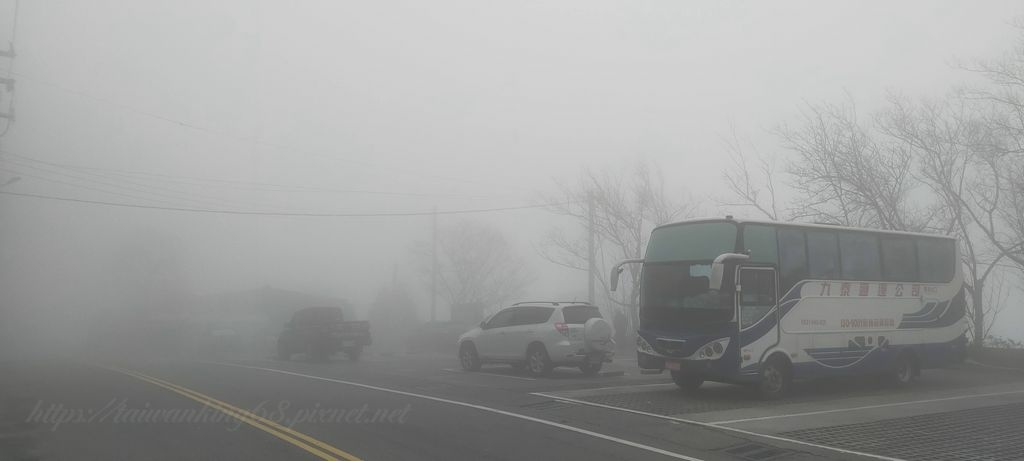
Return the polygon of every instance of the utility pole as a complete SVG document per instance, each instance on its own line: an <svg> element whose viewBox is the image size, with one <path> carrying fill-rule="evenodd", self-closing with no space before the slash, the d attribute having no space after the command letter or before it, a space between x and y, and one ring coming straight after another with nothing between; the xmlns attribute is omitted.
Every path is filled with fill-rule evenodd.
<svg viewBox="0 0 1024 461"><path fill-rule="evenodd" d="M6 76L0 79L3 89L0 89L0 138L7 134L14 122L14 115L13 94L14 90L13 69L16 55L14 44L16 36L19 10L19 0L14 0L14 8L12 19L11 37L6 50L0 50L0 59L7 59ZM12 337L13 327L9 326L9 316L0 315L0 338ZM19 177L12 177L0 182L0 189L22 179ZM8 341L0 341L5 344L0 347L8 348Z"/></svg>
<svg viewBox="0 0 1024 461"><path fill-rule="evenodd" d="M431 297L430 318L431 322L436 322L436 316L437 284L438 259L437 254L438 241L437 226L437 210L435 205L432 214L432 249L431 253L432 257L431 282Z"/></svg>
<svg viewBox="0 0 1024 461"><path fill-rule="evenodd" d="M12 77L13 73L14 61L16 54L14 46L14 42L16 37L19 6L19 1L15 0L12 23L11 37L6 50L0 50L0 58L5 58L9 60L6 77L0 77L0 84L3 88L0 92L0 103L6 99L6 107L0 107L0 119L3 123L0 127L0 137L6 134L14 122L15 114L14 116L13 95L15 82ZM3 97L6 94L7 98Z"/></svg>
<svg viewBox="0 0 1024 461"><path fill-rule="evenodd" d="M595 202L593 192L589 192L588 195L588 282L588 301L591 305L595 303L595 279L596 275L595 246Z"/></svg>

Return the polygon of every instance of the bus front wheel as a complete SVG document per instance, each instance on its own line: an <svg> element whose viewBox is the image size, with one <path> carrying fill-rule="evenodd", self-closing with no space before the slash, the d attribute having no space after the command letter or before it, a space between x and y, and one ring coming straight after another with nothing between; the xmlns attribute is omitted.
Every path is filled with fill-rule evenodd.
<svg viewBox="0 0 1024 461"><path fill-rule="evenodd" d="M690 374L684 374L683 372L671 370L670 372L673 382L682 390L686 392L691 392L696 390L702 385L704 381L701 377Z"/></svg>
<svg viewBox="0 0 1024 461"><path fill-rule="evenodd" d="M788 361L778 356L772 356L761 366L760 380L757 387L758 394L762 399L771 400L780 398L787 394L791 385L792 379L791 367Z"/></svg>

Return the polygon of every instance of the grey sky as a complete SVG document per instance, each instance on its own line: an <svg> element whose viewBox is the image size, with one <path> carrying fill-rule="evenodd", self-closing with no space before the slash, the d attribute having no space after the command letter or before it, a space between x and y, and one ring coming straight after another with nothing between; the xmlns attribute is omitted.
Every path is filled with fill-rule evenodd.
<svg viewBox="0 0 1024 461"><path fill-rule="evenodd" d="M940 94L967 77L949 65L952 59L993 56L1009 48L1017 33L1007 23L1024 11L1018 1L731 2L629 1L517 2L155 1L103 0L91 1L22 1L17 38L17 123L0 144L4 150L46 161L175 175L310 186L438 195L426 197L324 192L247 192L234 188L195 188L196 200L220 208L338 212L397 212L513 206L531 203L557 182L573 180L581 167L627 169L635 157L658 162L672 191L702 199L723 192L719 181L725 164L721 139L733 125L766 153L779 151L767 129L794 116L803 101L838 100L847 91L867 114L893 89L915 96ZM135 234L157 232L173 243L191 291L206 292L267 284L346 297L363 307L390 277L394 264L406 264L410 241L429 238L429 218L266 218L123 210L0 197L3 218L2 290L14 299L53 305L114 286L108 271L113 249ZM502 227L527 255L538 276L533 297L585 295L585 277L546 265L531 248L555 218L538 210L478 216ZM131 199L26 177L11 190L118 201ZM10 8L0 10L0 42L10 34ZM419 283L411 269L398 271L411 284ZM702 206L704 213L721 213L710 201ZM58 286L39 297L38 288Z"/></svg>

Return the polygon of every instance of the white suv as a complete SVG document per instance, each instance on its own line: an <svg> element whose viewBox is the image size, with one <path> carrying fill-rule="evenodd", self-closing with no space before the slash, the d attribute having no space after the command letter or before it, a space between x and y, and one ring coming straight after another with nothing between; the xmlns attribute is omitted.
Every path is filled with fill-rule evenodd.
<svg viewBox="0 0 1024 461"><path fill-rule="evenodd" d="M460 361L464 370L477 371L483 363L507 363L518 369L524 368L530 373L537 376L547 375L555 366L575 366L588 375L593 375L599 372L604 362L610 362L615 350L611 326L602 318L598 307L582 303L546 302L518 303L496 313L471 330L460 336L458 344Z"/></svg>

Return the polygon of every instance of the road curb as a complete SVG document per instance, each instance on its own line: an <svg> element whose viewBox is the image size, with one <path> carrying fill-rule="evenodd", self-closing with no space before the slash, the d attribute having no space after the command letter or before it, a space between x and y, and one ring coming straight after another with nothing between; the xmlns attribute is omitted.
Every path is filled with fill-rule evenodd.
<svg viewBox="0 0 1024 461"><path fill-rule="evenodd" d="M994 369L1024 372L1024 368L1012 367L1001 366L993 365L981 362L974 359L966 359L965 363L982 367Z"/></svg>

